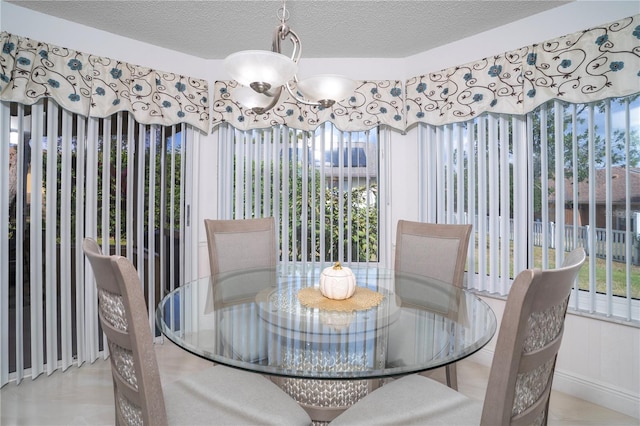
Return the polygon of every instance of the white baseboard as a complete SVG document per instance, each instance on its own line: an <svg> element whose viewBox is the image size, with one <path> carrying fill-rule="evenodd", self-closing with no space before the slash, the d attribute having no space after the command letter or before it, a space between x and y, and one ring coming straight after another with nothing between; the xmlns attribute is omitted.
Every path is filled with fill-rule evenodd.
<svg viewBox="0 0 640 426"><path fill-rule="evenodd" d="M560 370L556 369L553 384L553 389L558 391L624 414L640 420L640 395L635 395L607 384L598 383L589 378L583 377ZM473 355L470 360L490 367L494 355L493 351L485 348Z"/></svg>
<svg viewBox="0 0 640 426"><path fill-rule="evenodd" d="M553 384L553 389L558 391L587 401L624 414L640 420L640 397L623 390L614 387L609 384L596 383L592 379L578 376L556 369Z"/></svg>

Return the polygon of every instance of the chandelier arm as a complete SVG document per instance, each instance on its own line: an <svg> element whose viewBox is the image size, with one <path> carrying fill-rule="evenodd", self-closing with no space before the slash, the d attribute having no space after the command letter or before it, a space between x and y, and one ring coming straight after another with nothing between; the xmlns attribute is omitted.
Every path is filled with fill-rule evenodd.
<svg viewBox="0 0 640 426"><path fill-rule="evenodd" d="M298 102L306 105L313 106L320 106L321 104L322 103L308 101L300 97L294 92L289 83L288 81L285 85L285 86L290 95L291 96Z"/></svg>
<svg viewBox="0 0 640 426"><path fill-rule="evenodd" d="M298 63L302 53L302 43L299 37L295 31L290 28L288 33L290 40L293 45L293 50L291 58L296 64ZM295 75L294 77L297 82L297 78Z"/></svg>
<svg viewBox="0 0 640 426"><path fill-rule="evenodd" d="M272 42L272 51L278 53L282 53L281 44L281 40L285 40L288 36L293 46L293 50L291 56L291 60L297 64L301 56L302 48L300 39L295 31L293 31L287 24L282 24L277 27L274 32Z"/></svg>
<svg viewBox="0 0 640 426"><path fill-rule="evenodd" d="M280 41L286 37L286 33L283 31L287 31L287 27L283 24L279 26L274 30L274 31L272 39L272 51L277 53L281 53L281 45Z"/></svg>
<svg viewBox="0 0 640 426"><path fill-rule="evenodd" d="M281 96L282 90L282 86L280 86L277 90L272 93L268 94L268 95L271 99L270 103L267 106L263 107L258 107L250 108L257 114L263 114L268 111L272 109L278 102Z"/></svg>

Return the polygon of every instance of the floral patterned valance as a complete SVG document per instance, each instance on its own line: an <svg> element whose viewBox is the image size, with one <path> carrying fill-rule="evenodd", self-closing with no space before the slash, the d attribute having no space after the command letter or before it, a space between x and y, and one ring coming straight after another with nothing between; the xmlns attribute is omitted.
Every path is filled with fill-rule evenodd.
<svg viewBox="0 0 640 426"><path fill-rule="evenodd" d="M620 97L640 92L640 14L618 21L459 66L409 79L404 90L400 81L361 81L352 97L327 108L304 105L295 102L286 92L274 109L264 114L256 114L233 101L233 91L239 86L233 81L216 81L214 88L211 116L213 127L226 121L239 129L263 128L281 124L304 130L315 130L322 122L330 121L343 131L360 131L383 125L403 131L419 122L437 125L468 120L484 112L524 114L552 98L577 103L590 102L610 97ZM209 131L208 85L206 81L96 56L2 32L0 36L0 99L31 105L44 97L51 97L68 110L85 116L106 117L118 111L130 111L140 123L170 125L185 122L205 132Z"/></svg>
<svg viewBox="0 0 640 426"><path fill-rule="evenodd" d="M130 111L137 121L144 124L174 125L180 123L188 123L205 132L209 132L208 86L206 81L126 63L108 58L95 56L2 32L0 36L0 100L13 101L30 105L45 97L50 97L67 110L89 117L107 117L118 111Z"/></svg>
<svg viewBox="0 0 640 426"><path fill-rule="evenodd" d="M548 100L557 99L574 103L592 102L606 98L625 96L640 92L640 14L622 20L515 50L490 58L409 79L406 84L406 106L407 128L419 122L437 125L468 120L484 112L516 114L526 114Z"/></svg>
<svg viewBox="0 0 640 426"><path fill-rule="evenodd" d="M280 124L303 130L313 130L323 123L329 121L336 125L341 131L360 131L370 129L380 125L386 125L401 130L405 129L404 106L404 94L401 81L361 81L351 97L328 108L304 105L297 102L285 91L277 106L263 114L257 114L234 101L232 92L240 86L234 81L219 81L215 82L212 106L212 118L213 126L226 122L241 130L269 127Z"/></svg>

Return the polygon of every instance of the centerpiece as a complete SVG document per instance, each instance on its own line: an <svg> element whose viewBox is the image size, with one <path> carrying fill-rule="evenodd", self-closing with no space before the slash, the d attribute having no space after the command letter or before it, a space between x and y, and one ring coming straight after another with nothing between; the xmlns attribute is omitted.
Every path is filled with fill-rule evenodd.
<svg viewBox="0 0 640 426"><path fill-rule="evenodd" d="M355 276L350 268L341 266L340 262L336 262L333 266L323 269L320 276L320 291L323 296L330 299L339 300L350 298L354 293L356 289L356 283Z"/></svg>

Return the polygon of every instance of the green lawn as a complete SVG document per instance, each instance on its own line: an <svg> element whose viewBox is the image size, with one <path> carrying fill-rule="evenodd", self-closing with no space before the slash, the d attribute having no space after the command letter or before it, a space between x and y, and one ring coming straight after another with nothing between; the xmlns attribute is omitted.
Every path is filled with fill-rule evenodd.
<svg viewBox="0 0 640 426"><path fill-rule="evenodd" d="M626 297L626 283L627 279L626 264L617 262L612 262L612 281L612 291L614 295ZM596 291L602 293L606 293L607 286L606 281L606 264L605 259L595 258L595 273ZM631 283L631 298L640 299L640 266L631 265L629 278ZM579 274L579 283L580 289L589 290L590 259L589 255ZM534 260L536 268L542 265L542 247L534 247ZM549 268L555 267L555 250L549 248Z"/></svg>
<svg viewBox="0 0 640 426"><path fill-rule="evenodd" d="M626 266L624 263L612 262L612 291L614 295L626 297L626 285L627 277ZM595 258L595 273L596 291L600 293L606 293L606 264L604 259ZM631 285L631 298L640 299L640 266L635 265L631 265L629 276ZM589 290L590 257L588 256L586 261L579 274L579 283L580 289ZM534 266L539 268L542 267L542 258L543 252L541 247L534 247ZM549 259L548 268L555 268L555 249L548 249L548 256ZM476 270L478 270L477 259L477 247L476 250ZM515 275L513 269L510 271L512 279ZM513 253L509 253L511 258ZM486 266L488 271L489 265Z"/></svg>

